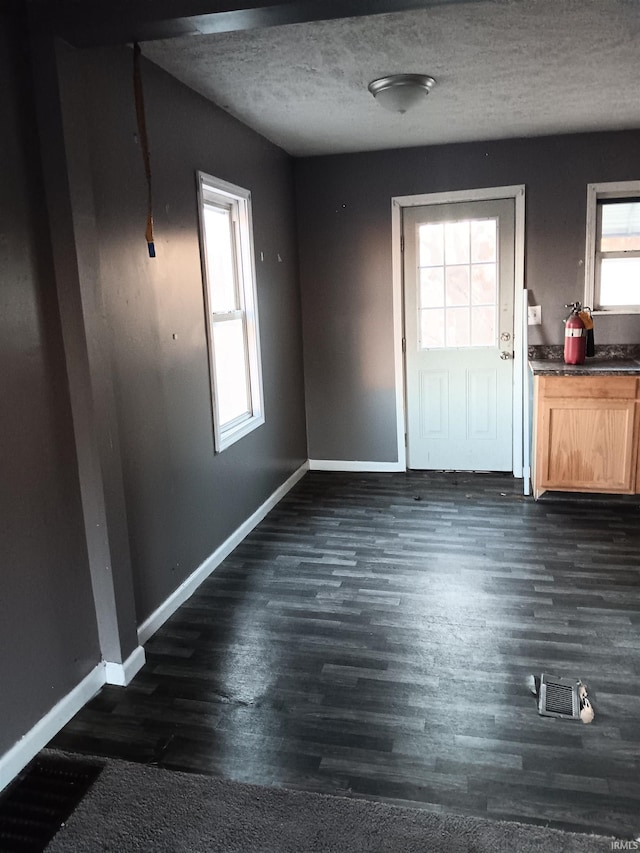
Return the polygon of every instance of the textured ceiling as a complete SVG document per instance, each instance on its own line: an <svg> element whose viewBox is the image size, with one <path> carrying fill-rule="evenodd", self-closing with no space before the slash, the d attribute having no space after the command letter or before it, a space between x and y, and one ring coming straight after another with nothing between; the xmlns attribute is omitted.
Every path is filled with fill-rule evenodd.
<svg viewBox="0 0 640 853"><path fill-rule="evenodd" d="M640 0L483 0L467 4L436 6L424 10L283 26L251 31L186 37L146 43L142 50L149 59L291 153L300 156L477 140L640 127ZM366 86L371 79L395 72L428 73L438 82L424 103L406 115L388 113L375 103Z"/></svg>

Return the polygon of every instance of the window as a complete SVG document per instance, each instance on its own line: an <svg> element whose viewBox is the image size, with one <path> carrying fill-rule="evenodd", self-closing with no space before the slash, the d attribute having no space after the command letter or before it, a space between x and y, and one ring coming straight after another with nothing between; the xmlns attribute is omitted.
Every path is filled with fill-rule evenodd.
<svg viewBox="0 0 640 853"><path fill-rule="evenodd" d="M495 346L497 341L498 289L498 231L496 218L426 223L418 225L419 321L421 349Z"/></svg>
<svg viewBox="0 0 640 853"><path fill-rule="evenodd" d="M640 181L588 185L587 220L585 303L600 313L640 313Z"/></svg>
<svg viewBox="0 0 640 853"><path fill-rule="evenodd" d="M201 249L211 377L215 449L220 452L264 422L251 211L250 192L202 173L198 173Z"/></svg>

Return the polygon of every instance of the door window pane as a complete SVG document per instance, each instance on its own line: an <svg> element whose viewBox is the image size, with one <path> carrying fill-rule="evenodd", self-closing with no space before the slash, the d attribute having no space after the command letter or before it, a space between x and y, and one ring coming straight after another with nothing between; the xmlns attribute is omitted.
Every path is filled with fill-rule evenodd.
<svg viewBox="0 0 640 853"><path fill-rule="evenodd" d="M244 324L242 317L234 320L215 322L213 328L214 356L217 401L220 423L225 424L250 411L250 404L247 380L246 350Z"/></svg>
<svg viewBox="0 0 640 853"><path fill-rule="evenodd" d="M469 221L462 221L460 222L451 222L445 223L445 261L447 265L469 263L470 244L469 237Z"/></svg>
<svg viewBox="0 0 640 853"><path fill-rule="evenodd" d="M429 223L420 225L418 230L419 242L419 266L435 266L444 264L444 227L442 223Z"/></svg>
<svg viewBox="0 0 640 853"><path fill-rule="evenodd" d="M423 308L440 307L444 306L444 268L441 266L423 269L419 270L420 286L420 306Z"/></svg>
<svg viewBox="0 0 640 853"><path fill-rule="evenodd" d="M462 308L449 308L446 313L446 345L449 347L460 347L469 346L471 342L470 337L470 319L469 308L466 307Z"/></svg>
<svg viewBox="0 0 640 853"><path fill-rule="evenodd" d="M493 219L485 220L473 220L471 223L471 258L472 262L495 262L497 250L497 220Z"/></svg>
<svg viewBox="0 0 640 853"><path fill-rule="evenodd" d="M448 266L446 269L446 302L447 306L462 306L469 305L470 300L469 283L469 265L462 266Z"/></svg>
<svg viewBox="0 0 640 853"><path fill-rule="evenodd" d="M474 305L494 305L497 300L496 263L484 263L482 264L474 264L471 269L471 303Z"/></svg>
<svg viewBox="0 0 640 853"><path fill-rule="evenodd" d="M496 345L496 310L495 306L477 306L471 308L471 340L472 346L487 347Z"/></svg>

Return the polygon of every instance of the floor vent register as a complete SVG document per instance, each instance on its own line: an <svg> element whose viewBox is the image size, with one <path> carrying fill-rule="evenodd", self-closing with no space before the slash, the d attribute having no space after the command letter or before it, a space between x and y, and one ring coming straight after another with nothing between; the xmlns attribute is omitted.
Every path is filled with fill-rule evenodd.
<svg viewBox="0 0 640 853"><path fill-rule="evenodd" d="M580 709L579 682L571 680L543 674L540 680L538 709L541 715L563 718L580 718Z"/></svg>

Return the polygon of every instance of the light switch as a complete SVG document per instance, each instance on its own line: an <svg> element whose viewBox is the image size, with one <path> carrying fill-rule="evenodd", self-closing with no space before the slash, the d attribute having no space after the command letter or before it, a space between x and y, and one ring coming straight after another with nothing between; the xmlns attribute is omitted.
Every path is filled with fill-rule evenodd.
<svg viewBox="0 0 640 853"><path fill-rule="evenodd" d="M528 325L541 325L541 306L528 306Z"/></svg>

